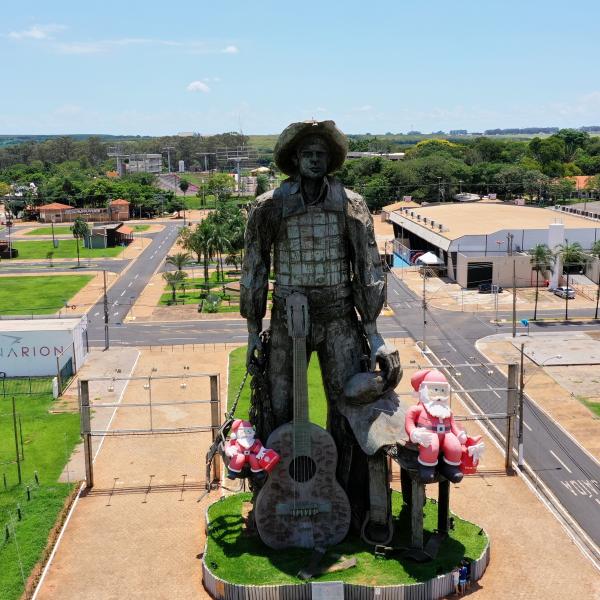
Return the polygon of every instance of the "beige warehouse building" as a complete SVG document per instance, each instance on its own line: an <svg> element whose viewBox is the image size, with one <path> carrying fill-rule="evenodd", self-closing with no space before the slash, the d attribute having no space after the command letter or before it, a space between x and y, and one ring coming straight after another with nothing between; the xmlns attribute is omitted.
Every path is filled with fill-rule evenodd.
<svg viewBox="0 0 600 600"><path fill-rule="evenodd" d="M518 287L530 286L535 280L535 274L532 270L528 253L536 244L546 244L552 249L565 240L580 243L584 249L589 249L596 240L600 239L600 224L597 220L565 213L558 210L484 201L472 203L448 203L422 206L411 203L397 203L384 209L384 216L393 224L395 237L394 250L405 262L414 263L421 253L434 252L446 267L447 276L466 288L473 288L482 283L488 282L505 287L512 285L514 261ZM512 234L512 256L509 247L509 234Z"/></svg>

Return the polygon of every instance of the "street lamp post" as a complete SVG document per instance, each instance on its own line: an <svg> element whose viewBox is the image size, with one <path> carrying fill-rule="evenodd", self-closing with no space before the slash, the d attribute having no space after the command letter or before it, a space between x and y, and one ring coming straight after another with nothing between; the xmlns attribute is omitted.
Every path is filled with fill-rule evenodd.
<svg viewBox="0 0 600 600"><path fill-rule="evenodd" d="M524 464L524 389L525 385L524 376L524 343L522 343L520 350L520 374L518 414L519 421L518 432L518 468L522 471ZM546 362L556 358L561 359L562 355L558 354L547 358L538 365L542 368ZM530 376L531 378L535 373Z"/></svg>

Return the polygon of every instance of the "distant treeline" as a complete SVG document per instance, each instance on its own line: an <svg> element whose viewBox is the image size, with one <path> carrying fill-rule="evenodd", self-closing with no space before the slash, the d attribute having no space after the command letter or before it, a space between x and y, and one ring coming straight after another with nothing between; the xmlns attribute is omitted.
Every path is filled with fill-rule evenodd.
<svg viewBox="0 0 600 600"><path fill-rule="evenodd" d="M521 128L489 129L484 132L485 135L528 135L547 134L551 135L557 133L560 129L557 127L530 127L528 128ZM576 129L579 131L591 133L596 132L600 132L600 126L583 126Z"/></svg>

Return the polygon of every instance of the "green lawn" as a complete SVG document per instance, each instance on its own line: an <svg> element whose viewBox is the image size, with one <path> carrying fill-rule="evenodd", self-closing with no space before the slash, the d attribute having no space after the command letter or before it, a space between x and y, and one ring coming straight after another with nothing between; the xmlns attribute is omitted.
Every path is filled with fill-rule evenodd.
<svg viewBox="0 0 600 600"><path fill-rule="evenodd" d="M59 248L53 248L52 240L42 241L17 241L12 244L19 252L18 259L46 259L49 252L53 252L53 259L64 258L76 258L77 256L75 239L59 240ZM83 259L91 258L114 257L119 255L124 250L121 246L103 249L88 249L83 247L83 242L80 242L80 257Z"/></svg>
<svg viewBox="0 0 600 600"><path fill-rule="evenodd" d="M322 427L326 427L327 413L326 400L317 356L313 353L309 366L308 375L309 415L312 422ZM230 353L229 370L228 408L230 408L236 396L246 369L245 363L246 359L246 346L235 349ZM250 402L250 377L243 390L236 412L236 418L248 419Z"/></svg>
<svg viewBox="0 0 600 600"><path fill-rule="evenodd" d="M134 224L133 229L135 232L142 232L148 230L150 227L150 225L135 225Z"/></svg>
<svg viewBox="0 0 600 600"><path fill-rule="evenodd" d="M30 236L45 235L52 235L52 226L48 227L40 227L32 230L24 234ZM54 226L54 235L71 235L72 232L69 226Z"/></svg>
<svg viewBox="0 0 600 600"><path fill-rule="evenodd" d="M11 407L11 398L0 396L0 470L7 478L7 491L0 479L0 565L0 597L4 600L14 600L20 597L24 588L19 562L20 558L25 580L39 559L46 544L48 535L54 524L67 496L73 488L73 484L58 483L58 479L74 447L79 441L79 417L77 413L49 414L54 402L50 393L36 395L16 397L16 409L22 423L24 458L22 463L23 485L18 485ZM22 521L17 521L17 504L22 508ZM5 527L8 522L10 530L9 540L5 541ZM31 490L31 500L27 501L26 486ZM34 474L35 470L39 475L39 486L35 483ZM16 541L12 529L16 531Z"/></svg>
<svg viewBox="0 0 600 600"><path fill-rule="evenodd" d="M255 536L244 535L243 531L242 504L251 500L251 493L228 496L214 503L209 509L209 528L205 560L215 575L229 582L258 585L275 584L304 583L295 576L299 570L308 564L312 553L312 549L287 549L283 551L269 549ZM480 526L462 520L455 516L455 528L443 543L436 559L428 563L418 563L401 558L381 559L375 557L372 547L367 545L355 534L350 533L344 542L328 549L329 553L323 562L335 562L330 558L333 553L356 557L357 565L347 570L315 577L315 581L341 581L358 584L389 585L426 581L441 573L447 573L458 564L463 557L474 560L480 557L485 548L487 537L479 534ZM409 508L403 505L401 493L393 492L392 503L395 531L391 546L408 546L410 519ZM424 527L426 540L437 526L437 505L428 500L424 508Z"/></svg>
<svg viewBox="0 0 600 600"><path fill-rule="evenodd" d="M0 314L50 314L58 310L81 289L93 279L93 275L64 275L30 276L21 275L0 278Z"/></svg>

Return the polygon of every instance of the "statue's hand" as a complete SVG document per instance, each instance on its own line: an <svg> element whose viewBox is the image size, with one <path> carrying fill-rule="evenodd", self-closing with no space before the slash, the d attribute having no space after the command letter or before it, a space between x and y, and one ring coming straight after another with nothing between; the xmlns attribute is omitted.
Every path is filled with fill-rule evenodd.
<svg viewBox="0 0 600 600"><path fill-rule="evenodd" d="M248 340L246 362L246 367L249 368L252 359L256 357L256 353L261 353L263 349L262 341L261 341L259 333L248 333Z"/></svg>
<svg viewBox="0 0 600 600"><path fill-rule="evenodd" d="M402 369L400 363L399 354L396 348L387 344L379 333L368 334L368 340L371 353L371 370L375 370L378 363L386 379L385 390L395 388L401 380L402 374Z"/></svg>

